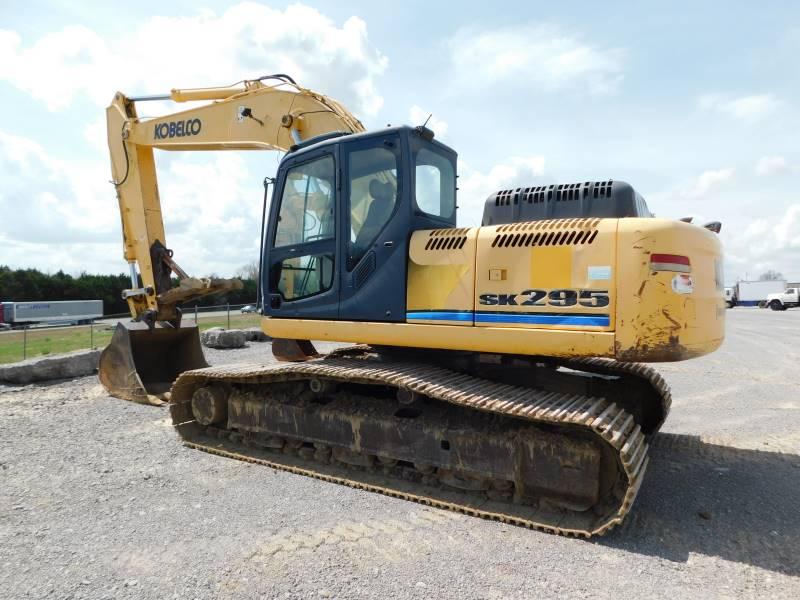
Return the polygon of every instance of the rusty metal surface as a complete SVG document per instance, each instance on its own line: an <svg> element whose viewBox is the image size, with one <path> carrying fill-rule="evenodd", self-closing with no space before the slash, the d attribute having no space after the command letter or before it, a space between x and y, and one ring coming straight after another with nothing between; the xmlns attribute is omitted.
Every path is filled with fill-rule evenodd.
<svg viewBox="0 0 800 600"><path fill-rule="evenodd" d="M397 361L385 362L350 350L351 356L339 356L302 363L269 366L246 365L211 368L185 373L173 385L171 411L173 422L187 445L212 453L251 462L470 514L562 534L581 536L602 535L621 522L632 506L647 466L647 442L644 434L632 415L610 400L582 395L551 392L487 381L431 365ZM214 430L222 439L208 437L193 419L190 402L194 391L209 383L256 385L283 382L307 382L314 378L367 386L378 385L408 390L425 397L472 411L500 415L543 426L555 426L558 431L571 431L591 439L613 455L615 464L605 470L600 500L588 510L573 510L543 502L536 506L499 500L497 494L477 498L473 492L463 492L441 483L456 483L450 470L442 468L441 479L434 481L411 481L373 471L326 463L327 450L285 446L280 453L242 446L249 441L243 432L223 429ZM456 476L462 481L462 489L483 486ZM596 366L613 371L612 362ZM272 435L272 448L277 445Z"/></svg>
<svg viewBox="0 0 800 600"><path fill-rule="evenodd" d="M179 304L183 304L207 295L242 289L243 285L240 279L234 278L230 279L212 278L196 278L191 277L180 280L178 287L170 288L163 292L158 294L159 312L159 319L172 318Z"/></svg>
<svg viewBox="0 0 800 600"><path fill-rule="evenodd" d="M524 503L534 497L587 508L597 503L602 485L600 465L603 455L595 440L539 428L529 422L490 413L473 411L450 403L421 401L412 406L401 405L394 396L372 386L359 391L342 389L320 396L302 382L242 385L233 385L228 398L230 408L226 425L218 425L244 434L250 444L258 445L262 439L282 438L332 448L335 456L339 449L348 451L340 461L367 467L378 460L393 462L398 477L414 476L409 467L423 475L447 472L450 476L439 480L461 489L490 489L514 491L514 501ZM198 423L207 425L206 411L198 412L194 405L196 399L219 387L214 385L201 387L193 393L192 412Z"/></svg>
<svg viewBox="0 0 800 600"><path fill-rule="evenodd" d="M278 338L274 338L271 345L273 354L279 361L288 362L300 362L319 357L319 353L309 340L299 340Z"/></svg>

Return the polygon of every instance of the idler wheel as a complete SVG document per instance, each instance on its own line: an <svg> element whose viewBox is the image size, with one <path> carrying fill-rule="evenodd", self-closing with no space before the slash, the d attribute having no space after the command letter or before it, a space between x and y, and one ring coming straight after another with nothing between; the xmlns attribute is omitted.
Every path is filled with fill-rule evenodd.
<svg viewBox="0 0 800 600"><path fill-rule="evenodd" d="M219 423L227 419L227 394L224 389L218 386L205 386L196 390L193 394L191 402L192 413L197 422L204 426Z"/></svg>
<svg viewBox="0 0 800 600"><path fill-rule="evenodd" d="M308 381L310 390L318 397L333 393L336 391L336 386L335 382L329 380L313 378Z"/></svg>

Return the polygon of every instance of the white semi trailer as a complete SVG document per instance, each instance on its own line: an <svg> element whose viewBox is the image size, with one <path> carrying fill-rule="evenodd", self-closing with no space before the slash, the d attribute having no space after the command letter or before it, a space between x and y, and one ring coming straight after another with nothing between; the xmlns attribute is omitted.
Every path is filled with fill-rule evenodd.
<svg viewBox="0 0 800 600"><path fill-rule="evenodd" d="M103 316L103 305L102 300L75 300L73 301L47 301L25 302L0 302L0 327L20 327L42 323L87 324Z"/></svg>

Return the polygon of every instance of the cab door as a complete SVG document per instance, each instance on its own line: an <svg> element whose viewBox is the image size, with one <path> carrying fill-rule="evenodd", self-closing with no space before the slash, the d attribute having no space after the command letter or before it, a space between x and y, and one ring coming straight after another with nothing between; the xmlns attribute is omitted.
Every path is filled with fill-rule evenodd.
<svg viewBox="0 0 800 600"><path fill-rule="evenodd" d="M281 167L271 208L263 262L265 274L261 276L267 292L266 313L272 317L287 317L309 319L335 319L338 315L339 293L339 279L337 275L340 262L336 239L338 206L336 152L335 146L287 160Z"/></svg>
<svg viewBox="0 0 800 600"><path fill-rule="evenodd" d="M410 212L409 203L405 193L406 167L402 159L404 141L396 131L341 144L343 171L340 240L340 307L339 316L340 320L400 322L405 321L406 283Z"/></svg>

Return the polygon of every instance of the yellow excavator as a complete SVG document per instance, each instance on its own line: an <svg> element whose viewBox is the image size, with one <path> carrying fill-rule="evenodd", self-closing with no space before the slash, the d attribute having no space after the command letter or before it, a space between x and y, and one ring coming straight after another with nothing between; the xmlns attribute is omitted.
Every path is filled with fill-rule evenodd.
<svg viewBox="0 0 800 600"><path fill-rule="evenodd" d="M119 201L132 288L124 292L134 320L118 326L101 359L100 379L112 395L140 402L169 402L173 424L187 445L204 451L471 514L577 537L603 534L624 519L636 496L647 466L648 439L660 429L670 408L671 394L663 379L645 363L686 360L714 351L723 341L725 308L719 223L699 224L653 217L642 197L628 184L612 179L501 190L487 198L481 227L456 227L457 155L425 127L394 127L368 132L340 103L297 85L288 75L274 75L228 87L172 91L169 95L137 98L117 93L107 113L113 179ZM171 150L272 149L285 151L262 222L258 307L278 363L208 367L204 359L196 326L180 323L179 303L236 287L236 281L190 278L176 263L164 235L152 149ZM135 105L149 99L211 102L159 118L138 119ZM311 339L354 343L320 356Z"/></svg>

